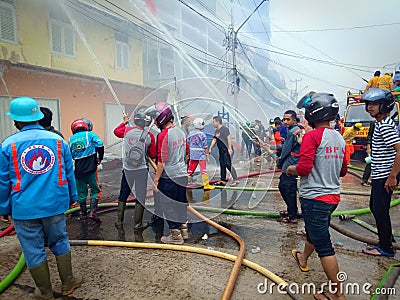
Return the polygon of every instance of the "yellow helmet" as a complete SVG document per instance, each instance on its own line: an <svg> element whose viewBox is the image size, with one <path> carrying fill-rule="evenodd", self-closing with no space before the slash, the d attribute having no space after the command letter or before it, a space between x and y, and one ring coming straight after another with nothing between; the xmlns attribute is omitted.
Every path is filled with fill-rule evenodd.
<svg viewBox="0 0 400 300"><path fill-rule="evenodd" d="M357 123L353 126L359 129L362 129L362 123Z"/></svg>

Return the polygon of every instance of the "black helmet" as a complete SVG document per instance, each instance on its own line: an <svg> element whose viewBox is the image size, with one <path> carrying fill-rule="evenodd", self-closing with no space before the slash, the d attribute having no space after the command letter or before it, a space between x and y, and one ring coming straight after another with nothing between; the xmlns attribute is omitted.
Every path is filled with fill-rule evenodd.
<svg viewBox="0 0 400 300"><path fill-rule="evenodd" d="M333 94L325 93L313 93L312 95L308 94L301 99L296 107L305 108L305 119L309 122L312 127L315 122L322 121L330 121L334 120L338 113L339 109L339 103L335 98Z"/></svg>
<svg viewBox="0 0 400 300"><path fill-rule="evenodd" d="M378 102L380 103L379 110L379 114L385 114L390 112L393 110L395 103L395 99L392 93L388 90L376 88L369 88L362 96L361 101L365 103L365 108L368 113L368 103L371 102Z"/></svg>
<svg viewBox="0 0 400 300"><path fill-rule="evenodd" d="M145 128L143 127L148 126L151 120L143 111L136 111L134 115L134 124L138 126L138 127Z"/></svg>

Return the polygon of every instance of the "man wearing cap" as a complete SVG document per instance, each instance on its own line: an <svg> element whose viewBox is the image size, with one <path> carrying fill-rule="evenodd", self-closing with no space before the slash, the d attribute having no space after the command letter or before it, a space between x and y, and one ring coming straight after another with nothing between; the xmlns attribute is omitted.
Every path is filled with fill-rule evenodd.
<svg viewBox="0 0 400 300"><path fill-rule="evenodd" d="M354 152L353 139L357 136L357 132L363 129L362 124L363 123L356 123L355 125L349 128L347 128L343 134L343 138L345 139L346 145L346 158L347 164L350 164L350 157Z"/></svg>
<svg viewBox="0 0 400 300"><path fill-rule="evenodd" d="M44 115L39 109L38 104L33 98L23 97L12 100L10 104L10 111L6 114L14 121L14 125L20 132L8 137L2 142L0 150L0 216L6 216L11 213L15 227L29 271L37 287L34 293L36 299L54 299L44 245L45 239L55 256L62 284L61 296L72 294L75 289L81 286L83 279L81 275L74 277L72 271L70 246L66 229L66 222L64 212L68 210L70 201L77 201L77 195L71 155L68 145L59 135L45 130L38 122Z"/></svg>

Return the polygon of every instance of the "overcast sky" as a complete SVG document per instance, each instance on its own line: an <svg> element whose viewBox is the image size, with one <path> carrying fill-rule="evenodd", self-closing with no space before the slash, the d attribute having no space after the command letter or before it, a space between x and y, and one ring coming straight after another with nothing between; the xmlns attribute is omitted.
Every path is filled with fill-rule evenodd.
<svg viewBox="0 0 400 300"><path fill-rule="evenodd" d="M346 69L270 53L271 57L278 60L282 64L290 67L308 75L328 81L333 84L325 83L291 71L276 65L272 67L280 72L285 79L289 88L294 88L294 83L290 83L290 80L303 78L298 84L299 91L308 85L300 94L304 94L308 90L333 92L339 100L344 100L348 89L339 86L346 86L364 90L366 84L360 77L369 79L375 70L394 72L394 64L388 69L382 69L383 66L400 61L400 49L398 40L400 25L383 26L348 30L332 31L323 31L296 33L275 32L279 30L297 30L320 29L351 27L392 23L400 23L399 6L400 2L396 0L337 0L333 1L311 0L269 0L270 7L271 41L273 46L292 51L302 55L329 61L335 60L341 63L360 65L360 67L352 66L369 72L353 70L354 74ZM320 52L327 54L330 58ZM256 37L261 38L260 34Z"/></svg>

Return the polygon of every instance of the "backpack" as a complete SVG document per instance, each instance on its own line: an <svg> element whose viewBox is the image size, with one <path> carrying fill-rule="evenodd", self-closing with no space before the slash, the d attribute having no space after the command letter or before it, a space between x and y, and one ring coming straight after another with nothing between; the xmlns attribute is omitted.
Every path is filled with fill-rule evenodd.
<svg viewBox="0 0 400 300"><path fill-rule="evenodd" d="M129 147L128 151L126 152L126 156L125 160L128 165L133 167L136 168L142 166L145 162L144 157L145 159L146 147L146 137L149 131L144 129L139 139L139 142Z"/></svg>

